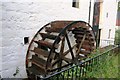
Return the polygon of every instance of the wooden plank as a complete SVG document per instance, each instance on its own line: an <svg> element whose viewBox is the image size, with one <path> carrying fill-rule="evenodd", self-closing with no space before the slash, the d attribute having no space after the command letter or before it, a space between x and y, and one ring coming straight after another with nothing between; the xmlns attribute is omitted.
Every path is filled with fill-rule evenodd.
<svg viewBox="0 0 120 80"><path fill-rule="evenodd" d="M37 75L41 75L45 74L45 70L40 68L37 66L33 64L32 65L32 66L27 68L27 70L30 74Z"/></svg>
<svg viewBox="0 0 120 80"><path fill-rule="evenodd" d="M87 31L87 28L81 27L77 28L76 28L72 31Z"/></svg>
<svg viewBox="0 0 120 80"><path fill-rule="evenodd" d="M46 38L50 39L55 40L57 36L55 35L44 33L39 33L42 37L43 38L45 39Z"/></svg>
<svg viewBox="0 0 120 80"><path fill-rule="evenodd" d="M87 53L87 55L91 53L90 51L84 50L80 50L80 54L81 53L86 55Z"/></svg>
<svg viewBox="0 0 120 80"><path fill-rule="evenodd" d="M88 44L92 46L93 44L93 47L95 42L93 41L85 40L83 44L85 45L89 45ZM75 39L76 43L81 43L81 40L76 40Z"/></svg>
<svg viewBox="0 0 120 80"><path fill-rule="evenodd" d="M77 54L78 60L80 60L78 59L83 60L83 58L87 58L87 56L83 54L79 54L78 56Z"/></svg>
<svg viewBox="0 0 120 80"><path fill-rule="evenodd" d="M46 46L44 47L52 48L53 47L53 43L51 43L47 41L40 40L38 41L33 41L36 43L41 46ZM58 48L59 46L59 44L55 44L54 47L54 48Z"/></svg>
<svg viewBox="0 0 120 80"><path fill-rule="evenodd" d="M46 61L41 58L40 58L37 56L33 55L32 58L32 63L37 66L43 69L45 69L46 65ZM51 69L51 65L49 64L48 63L48 68Z"/></svg>
<svg viewBox="0 0 120 80"><path fill-rule="evenodd" d="M68 25L74 21L55 21L51 23L51 26L54 28L63 28L67 26ZM73 28L81 27L86 28L90 28L85 25L87 24L83 22L79 22L74 24L70 27Z"/></svg>
<svg viewBox="0 0 120 80"><path fill-rule="evenodd" d="M55 21L51 23L51 27L47 28L49 27L46 27L46 32L60 32L60 30L64 28L68 25L74 21ZM86 23L82 22L78 22L80 23L76 23L72 25L71 26L69 29L69 30L73 30L73 28L79 28L80 27L89 29L87 28L90 28L86 26Z"/></svg>
<svg viewBox="0 0 120 80"><path fill-rule="evenodd" d="M94 50L95 48L95 46L94 46L82 45L82 49L83 48L87 50Z"/></svg>
<svg viewBox="0 0 120 80"><path fill-rule="evenodd" d="M87 44L94 44L96 42L94 41L84 40L84 43ZM76 42L77 43L81 43L81 39L77 39Z"/></svg>
<svg viewBox="0 0 120 80"><path fill-rule="evenodd" d="M88 37L88 36L84 39L87 40L94 41L94 37ZM83 35L78 35L80 34L74 36L75 38L82 39Z"/></svg>
<svg viewBox="0 0 120 80"><path fill-rule="evenodd" d="M86 37L86 34L84 34L84 37L83 35L82 40L80 44L79 45L77 53L76 51L77 56L81 48Z"/></svg>
<svg viewBox="0 0 120 80"><path fill-rule="evenodd" d="M45 31L50 33L53 32L59 33L63 28L59 28L55 27L56 28L52 27L47 27L46 26Z"/></svg>
<svg viewBox="0 0 120 80"><path fill-rule="evenodd" d="M82 31L77 30L79 31L75 30L77 31L73 30L72 33L75 34L83 34L87 33L88 35L92 34L88 31L85 31L87 32L80 30Z"/></svg>
<svg viewBox="0 0 120 80"><path fill-rule="evenodd" d="M49 54L49 52L45 50L35 47L34 50L30 50L33 52L38 55L41 55L47 58ZM51 55L50 58L54 58L54 55Z"/></svg>
<svg viewBox="0 0 120 80"><path fill-rule="evenodd" d="M51 26L54 28L64 28L65 27L72 22L74 21L55 21L51 23Z"/></svg>

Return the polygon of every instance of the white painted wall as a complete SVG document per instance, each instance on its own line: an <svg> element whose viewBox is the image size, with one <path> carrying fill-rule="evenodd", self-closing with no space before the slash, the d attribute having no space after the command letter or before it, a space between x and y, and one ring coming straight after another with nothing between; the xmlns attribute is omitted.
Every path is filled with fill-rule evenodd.
<svg viewBox="0 0 120 80"><path fill-rule="evenodd" d="M0 19L0 24L2 24L2 27L0 27L0 43L1 41L0 48L0 59L2 59L2 61L0 63L1 67L0 65L0 76L1 74L3 78L23 78L27 77L26 73L25 64L25 59L27 51L28 45L30 44L24 45L23 42L24 37L29 37L30 39L31 40L37 31L43 26L49 22L57 20L82 20L88 22L89 6L89 0L80 0L80 8L73 8L72 5L72 0L5 0L0 2L2 2L1 8L3 9L0 9L2 14L2 19ZM115 9L116 9L114 0L112 0L108 2L105 0L104 0L103 7L102 21L100 25L101 30L102 28L101 39L107 39L108 35L108 29L110 28L112 29L111 38L114 38L115 16L116 14ZM91 19L90 24L92 24L93 12L93 6L94 0L92 0L91 13ZM19 73L15 76L12 75L16 72L16 68L19 68ZM106 12L110 13L108 18L106 18Z"/></svg>
<svg viewBox="0 0 120 80"><path fill-rule="evenodd" d="M2 7L0 7L0 75L3 73L1 73L2 71ZM1 6L2 6L1 2L0 5ZM2 76L0 76L0 77L1 77Z"/></svg>
<svg viewBox="0 0 120 80"><path fill-rule="evenodd" d="M2 71L2 77L5 78L23 78L27 77L26 73L25 64L25 59L27 51L28 45L24 45L23 42L24 37L29 37L30 39L31 40L37 31L43 26L49 22L57 20L79 20L88 21L89 1L87 0L80 0L80 4L81 4L79 9L75 8L72 7L72 0L51 0L45 0L47 1L39 0L40 1L34 0L24 0L26 1L20 0L22 1L14 0L14 3L13 0L4 0L6 1L2 1L2 32L1 30L2 37L0 37L0 41L2 41L2 46L1 44L0 49L2 49L2 62L0 62L1 65L2 63L2 70L0 70L0 74ZM19 68L19 73L15 76L12 75L15 73L16 73L16 69Z"/></svg>
<svg viewBox="0 0 120 80"><path fill-rule="evenodd" d="M117 4L116 0L109 0L111 1L107 0L104 0L103 3L102 8L102 12L100 22L101 36L101 41L100 46L102 47L106 46L110 44L114 44L115 31L116 23L117 8ZM110 38L108 38L109 33L109 29L111 29ZM108 17L106 17L106 16L108 12Z"/></svg>

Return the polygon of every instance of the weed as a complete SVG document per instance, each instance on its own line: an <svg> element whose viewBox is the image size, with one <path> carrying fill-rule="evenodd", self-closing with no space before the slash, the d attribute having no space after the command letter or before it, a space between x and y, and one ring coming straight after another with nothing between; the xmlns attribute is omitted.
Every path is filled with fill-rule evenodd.
<svg viewBox="0 0 120 80"><path fill-rule="evenodd" d="M17 66L16 71L13 75L15 77L19 72L19 66L18 68Z"/></svg>

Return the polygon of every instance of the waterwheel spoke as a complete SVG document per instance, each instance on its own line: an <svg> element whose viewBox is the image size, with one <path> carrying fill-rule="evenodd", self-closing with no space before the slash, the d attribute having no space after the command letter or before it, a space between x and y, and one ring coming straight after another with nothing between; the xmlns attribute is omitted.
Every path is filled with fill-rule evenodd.
<svg viewBox="0 0 120 80"><path fill-rule="evenodd" d="M62 56L63 56L67 55L70 51L69 48L68 50L64 52ZM72 51L76 46L77 44L76 44L72 47Z"/></svg>
<svg viewBox="0 0 120 80"><path fill-rule="evenodd" d="M76 55L78 55L80 51L84 41L86 37L86 35L85 33L80 44L79 45L78 52L77 50Z"/></svg>
<svg viewBox="0 0 120 80"><path fill-rule="evenodd" d="M61 45L59 56L58 68L59 67L63 66L62 65L62 56L64 51L65 41L65 36L62 40Z"/></svg>
<svg viewBox="0 0 120 80"><path fill-rule="evenodd" d="M57 59L55 60L54 61L52 64L52 67L56 65L60 60L59 59Z"/></svg>
<svg viewBox="0 0 120 80"><path fill-rule="evenodd" d="M70 42L70 41L67 34L66 33L66 38L68 45L69 49L71 53L72 58L74 61L74 54L72 50L72 48Z"/></svg>

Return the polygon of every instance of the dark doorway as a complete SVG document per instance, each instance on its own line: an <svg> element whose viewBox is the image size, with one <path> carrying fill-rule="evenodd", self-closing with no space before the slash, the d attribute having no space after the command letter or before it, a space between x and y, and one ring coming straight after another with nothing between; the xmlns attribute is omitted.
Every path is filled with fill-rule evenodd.
<svg viewBox="0 0 120 80"><path fill-rule="evenodd" d="M94 5L93 19L93 29L95 33L96 43L96 47L99 47L100 40L99 39L99 35L100 37L99 32L99 27L100 13L100 2L98 1L99 2L95 2Z"/></svg>
<svg viewBox="0 0 120 80"><path fill-rule="evenodd" d="M98 34L98 47L100 46L100 42L101 38L100 40L101 33L101 29L99 29Z"/></svg>

